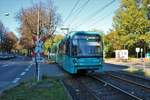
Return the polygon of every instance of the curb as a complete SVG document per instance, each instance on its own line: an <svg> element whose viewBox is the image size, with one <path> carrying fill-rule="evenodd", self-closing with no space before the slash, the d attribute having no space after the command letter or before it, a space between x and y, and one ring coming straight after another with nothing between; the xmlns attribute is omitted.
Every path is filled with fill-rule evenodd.
<svg viewBox="0 0 150 100"><path fill-rule="evenodd" d="M61 80L59 80L61 84L62 84L67 95L69 99L69 100L73 100L72 96L71 95L67 89L63 81Z"/></svg>
<svg viewBox="0 0 150 100"><path fill-rule="evenodd" d="M104 63L106 64L117 65L116 67L117 67L120 66L118 67L129 68L130 66L131 65L123 64L111 63Z"/></svg>
<svg viewBox="0 0 150 100"><path fill-rule="evenodd" d="M2 93L6 91L15 87L19 85L21 83L11 84L10 83L6 86L8 87L3 88L0 92L0 97Z"/></svg>

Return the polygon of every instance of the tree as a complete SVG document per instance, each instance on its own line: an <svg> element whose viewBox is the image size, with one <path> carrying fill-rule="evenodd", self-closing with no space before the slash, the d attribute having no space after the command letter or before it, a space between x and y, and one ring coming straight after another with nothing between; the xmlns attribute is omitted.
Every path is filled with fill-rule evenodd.
<svg viewBox="0 0 150 100"><path fill-rule="evenodd" d="M12 49L16 48L15 47L15 43L16 44L18 39L17 38L14 34L13 32L6 32L4 35L5 37L3 41L4 41L3 44L3 48L6 52L10 53Z"/></svg>
<svg viewBox="0 0 150 100"><path fill-rule="evenodd" d="M26 8L22 8L20 12L18 13L17 18L19 20L20 24L20 28L19 28L21 35L21 42L20 42L23 46L25 48L29 50L30 50L34 47L34 43L32 39L33 36L37 36L38 35L41 39L41 40L45 41L47 38L52 36L56 29L58 25L60 20L60 16L56 13L56 10L51 1L52 0L50 0L46 3L39 2L41 3L38 4L33 4L33 6L25 9ZM38 32L39 30L39 34L37 34ZM39 17L39 21L38 19Z"/></svg>
<svg viewBox="0 0 150 100"><path fill-rule="evenodd" d="M125 35L132 34L145 34L147 30L147 28L149 25L147 19L146 19L142 8L138 8L136 0L122 0L122 2L121 6L118 11L114 17L114 25L115 31L116 29L118 33L121 34Z"/></svg>
<svg viewBox="0 0 150 100"><path fill-rule="evenodd" d="M114 50L119 49L121 49L120 38L118 37L118 33L115 31L113 31L111 32L104 37L105 50L104 48L106 56L106 57L110 57L114 56Z"/></svg>
<svg viewBox="0 0 150 100"><path fill-rule="evenodd" d="M56 43L63 39L65 37L63 35L57 34L59 35L54 35L54 36L46 40L44 44L45 51L48 52L48 51L54 43Z"/></svg>
<svg viewBox="0 0 150 100"><path fill-rule="evenodd" d="M14 47L15 52L19 53L20 55L23 48L21 44L20 46L20 41L18 40L14 46Z"/></svg>
<svg viewBox="0 0 150 100"><path fill-rule="evenodd" d="M110 32L106 37L107 40L114 44L109 46L112 46L112 50L117 49L128 49L131 54L133 55L135 53L134 50L134 49L138 46L145 49L143 50L146 52L148 48L148 44L149 40L148 36L149 36L148 28L150 24L150 22L147 17L147 14L146 14L148 11L147 5L150 4L150 1L148 0L122 0L121 3L121 4L113 19L113 31ZM142 46L141 44L142 42ZM139 1L141 2L138 2Z"/></svg>
<svg viewBox="0 0 150 100"><path fill-rule="evenodd" d="M2 22L0 20L0 48L2 53L4 39L4 34L6 31L6 30Z"/></svg>
<svg viewBox="0 0 150 100"><path fill-rule="evenodd" d="M0 20L0 36L3 36L6 31L6 30L2 22Z"/></svg>

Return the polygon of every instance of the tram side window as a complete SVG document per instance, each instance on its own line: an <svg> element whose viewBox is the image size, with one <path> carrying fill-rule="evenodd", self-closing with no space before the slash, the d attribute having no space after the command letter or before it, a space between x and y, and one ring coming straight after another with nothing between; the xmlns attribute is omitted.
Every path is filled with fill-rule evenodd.
<svg viewBox="0 0 150 100"><path fill-rule="evenodd" d="M56 54L57 48L55 46L54 51L55 55Z"/></svg>
<svg viewBox="0 0 150 100"><path fill-rule="evenodd" d="M73 46L72 47L72 55L75 56L77 55L77 46L75 45Z"/></svg>
<svg viewBox="0 0 150 100"><path fill-rule="evenodd" d="M66 49L67 50L65 50L67 55L70 55L70 44L69 40L66 40L66 45L65 43Z"/></svg>
<svg viewBox="0 0 150 100"><path fill-rule="evenodd" d="M65 54L65 44L61 44L60 46L59 44L59 54Z"/></svg>
<svg viewBox="0 0 150 100"><path fill-rule="evenodd" d="M77 50L78 46L77 43L78 45L78 40L77 39L73 39L72 41L71 48L71 55L73 56L77 56Z"/></svg>

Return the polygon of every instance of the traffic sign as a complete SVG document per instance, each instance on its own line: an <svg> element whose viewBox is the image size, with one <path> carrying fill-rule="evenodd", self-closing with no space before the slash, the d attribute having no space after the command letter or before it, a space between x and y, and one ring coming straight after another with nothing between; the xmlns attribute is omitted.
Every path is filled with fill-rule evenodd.
<svg viewBox="0 0 150 100"><path fill-rule="evenodd" d="M141 48L141 52L143 52L143 48Z"/></svg>
<svg viewBox="0 0 150 100"><path fill-rule="evenodd" d="M39 63L44 62L43 53L43 41L41 41L40 39L36 41L35 44L36 46L34 50L35 54L35 58L33 58L33 61Z"/></svg>
<svg viewBox="0 0 150 100"><path fill-rule="evenodd" d="M40 63L43 63L44 62L44 57L43 57L44 55L43 55L43 41L40 38L38 38L38 36L33 36L33 39L35 44L35 48L32 54L34 55L33 62L35 62L35 66L36 68L35 69L36 71L35 72L36 72L36 76L38 81L40 79L40 67L39 67ZM37 37L37 38L36 38Z"/></svg>
<svg viewBox="0 0 150 100"><path fill-rule="evenodd" d="M38 47L35 47L35 53L42 53L43 51L43 49Z"/></svg>
<svg viewBox="0 0 150 100"><path fill-rule="evenodd" d="M36 41L36 46L41 47L42 47L43 43L43 41L39 40Z"/></svg>
<svg viewBox="0 0 150 100"><path fill-rule="evenodd" d="M37 41L36 41L35 45L36 45L35 49L35 53L39 53L43 52L43 47L42 49L43 41L39 40Z"/></svg>
<svg viewBox="0 0 150 100"><path fill-rule="evenodd" d="M136 49L137 57L138 59L138 53L140 52L140 48L137 47Z"/></svg>
<svg viewBox="0 0 150 100"><path fill-rule="evenodd" d="M44 63L44 58L42 57L36 57L36 59L37 63ZM35 61L35 57L31 59L33 60L34 63Z"/></svg>
<svg viewBox="0 0 150 100"><path fill-rule="evenodd" d="M136 51L137 53L140 52L140 48L136 48Z"/></svg>

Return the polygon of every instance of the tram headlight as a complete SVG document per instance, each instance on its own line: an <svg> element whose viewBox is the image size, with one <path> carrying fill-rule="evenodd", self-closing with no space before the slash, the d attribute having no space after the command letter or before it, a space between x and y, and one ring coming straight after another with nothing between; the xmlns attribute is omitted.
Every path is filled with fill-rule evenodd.
<svg viewBox="0 0 150 100"><path fill-rule="evenodd" d="M74 66L75 65L77 65L77 59L73 59Z"/></svg>
<svg viewBox="0 0 150 100"><path fill-rule="evenodd" d="M103 61L103 59L99 59L99 64L101 65Z"/></svg>

